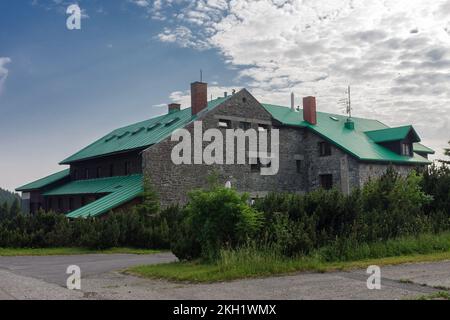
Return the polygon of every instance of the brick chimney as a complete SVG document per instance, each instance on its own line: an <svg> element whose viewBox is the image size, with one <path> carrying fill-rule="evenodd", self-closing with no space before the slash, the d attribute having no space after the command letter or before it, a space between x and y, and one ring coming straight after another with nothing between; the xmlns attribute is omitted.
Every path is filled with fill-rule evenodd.
<svg viewBox="0 0 450 320"><path fill-rule="evenodd" d="M317 124L316 107L316 98L311 96L303 98L303 115L304 121L306 121L311 124L315 125Z"/></svg>
<svg viewBox="0 0 450 320"><path fill-rule="evenodd" d="M191 84L191 99L192 115L196 115L207 107L207 83L199 82L195 82Z"/></svg>
<svg viewBox="0 0 450 320"><path fill-rule="evenodd" d="M181 107L181 105L176 103L172 103L168 105L168 110L169 114L172 113L180 111Z"/></svg>

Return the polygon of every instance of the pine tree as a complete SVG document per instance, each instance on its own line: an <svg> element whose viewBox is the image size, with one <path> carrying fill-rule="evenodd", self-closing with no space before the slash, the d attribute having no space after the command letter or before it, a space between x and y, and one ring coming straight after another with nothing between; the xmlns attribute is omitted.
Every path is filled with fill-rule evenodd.
<svg viewBox="0 0 450 320"><path fill-rule="evenodd" d="M20 214L21 212L20 203L18 199L15 199L15 200L11 206L9 211L9 215L10 217L14 217Z"/></svg>
<svg viewBox="0 0 450 320"><path fill-rule="evenodd" d="M136 206L137 213L143 216L150 216L154 215L158 213L160 208L159 199L158 195L148 178L144 178L144 191L142 197L142 204Z"/></svg>
<svg viewBox="0 0 450 320"><path fill-rule="evenodd" d="M448 157L450 157L450 148L444 148L444 155ZM450 160L439 160L439 162L446 164L450 164ZM448 143L450 144L450 140Z"/></svg>

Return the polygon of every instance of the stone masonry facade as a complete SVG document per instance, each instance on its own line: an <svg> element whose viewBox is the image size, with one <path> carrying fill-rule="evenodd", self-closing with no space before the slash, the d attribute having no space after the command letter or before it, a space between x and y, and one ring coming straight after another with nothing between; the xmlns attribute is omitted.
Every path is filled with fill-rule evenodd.
<svg viewBox="0 0 450 320"><path fill-rule="evenodd" d="M189 191L194 189L208 187L208 178L213 174L217 175L220 183L230 182L237 191L249 193L252 198L262 197L271 192L284 192L301 193L308 192L321 187L321 175L332 175L332 184L347 194L354 188L363 185L369 178L380 176L389 166L385 164L364 163L331 144L331 155L320 157L318 145L325 140L305 128L281 126L271 116L248 91L242 90L231 97L211 111L199 114L198 121L202 121L204 131L211 128L218 128L219 119L228 121L233 129L237 129L242 122L250 123L255 130L261 125L279 130L279 169L278 174L270 176L263 176L259 172L252 171L250 164L219 165L194 164L188 165L174 165L171 159L172 148L180 142L172 142L170 137L144 150L142 154L142 162L144 175L149 178L159 194L163 206L186 202ZM407 174L413 167L405 165L394 166L400 174ZM186 128L193 137L194 125L190 123ZM204 147L211 142L203 142Z"/></svg>

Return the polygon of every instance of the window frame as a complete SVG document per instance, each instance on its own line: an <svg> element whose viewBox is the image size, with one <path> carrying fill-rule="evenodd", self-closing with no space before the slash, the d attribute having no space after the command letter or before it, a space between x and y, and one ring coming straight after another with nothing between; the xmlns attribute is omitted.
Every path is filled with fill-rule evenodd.
<svg viewBox="0 0 450 320"><path fill-rule="evenodd" d="M319 153L319 157L327 157L332 155L332 150L331 145L329 142L325 141L322 141L318 143Z"/></svg>

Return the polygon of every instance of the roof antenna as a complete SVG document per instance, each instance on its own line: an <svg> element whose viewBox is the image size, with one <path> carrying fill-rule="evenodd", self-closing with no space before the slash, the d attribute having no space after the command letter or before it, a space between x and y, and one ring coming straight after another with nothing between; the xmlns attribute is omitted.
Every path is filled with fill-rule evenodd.
<svg viewBox="0 0 450 320"><path fill-rule="evenodd" d="M348 95L347 106L347 110L346 110L349 117L350 118L352 118L352 114L351 99L351 89L350 85L348 85L348 89L347 93Z"/></svg>
<svg viewBox="0 0 450 320"><path fill-rule="evenodd" d="M200 82L203 82L203 73L201 68L200 71Z"/></svg>
<svg viewBox="0 0 450 320"><path fill-rule="evenodd" d="M348 116L349 120L350 119L352 118L352 114L351 97L351 89L350 84L347 88L346 93L346 98L342 99L339 100L338 103L345 106L345 112Z"/></svg>

